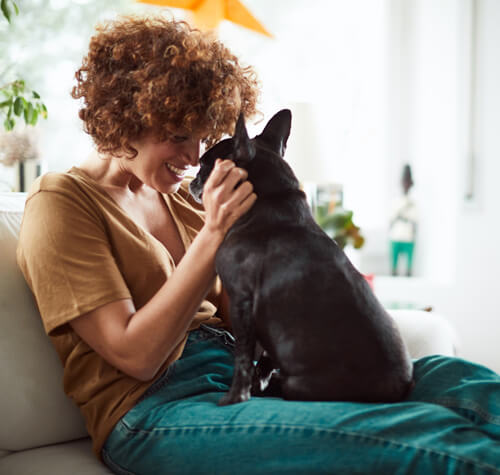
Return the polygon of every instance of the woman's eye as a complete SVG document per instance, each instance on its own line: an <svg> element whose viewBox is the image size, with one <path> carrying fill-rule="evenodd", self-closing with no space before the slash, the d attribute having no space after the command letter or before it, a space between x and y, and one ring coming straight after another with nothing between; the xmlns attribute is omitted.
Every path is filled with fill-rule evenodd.
<svg viewBox="0 0 500 475"><path fill-rule="evenodd" d="M187 140L189 138L186 136L175 135L171 137L171 141L177 143L183 142Z"/></svg>

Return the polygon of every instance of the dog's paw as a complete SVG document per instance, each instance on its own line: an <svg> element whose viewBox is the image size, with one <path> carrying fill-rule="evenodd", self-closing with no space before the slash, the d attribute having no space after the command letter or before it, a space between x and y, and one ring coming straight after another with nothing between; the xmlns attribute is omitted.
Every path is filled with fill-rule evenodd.
<svg viewBox="0 0 500 475"><path fill-rule="evenodd" d="M228 405L239 403L247 401L250 397L250 396L249 392L245 392L234 394L233 393L229 392L221 398L218 403L219 406L223 406Z"/></svg>

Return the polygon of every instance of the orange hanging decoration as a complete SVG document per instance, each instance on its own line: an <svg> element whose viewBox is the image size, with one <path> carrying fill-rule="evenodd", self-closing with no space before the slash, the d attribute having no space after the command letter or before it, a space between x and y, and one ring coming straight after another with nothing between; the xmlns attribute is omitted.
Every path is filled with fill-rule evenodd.
<svg viewBox="0 0 500 475"><path fill-rule="evenodd" d="M216 28L222 20L227 20L269 37L273 36L264 27L239 0L137 0L138 2L167 7L179 8L188 10L192 12L194 21L197 27L204 30L211 30Z"/></svg>

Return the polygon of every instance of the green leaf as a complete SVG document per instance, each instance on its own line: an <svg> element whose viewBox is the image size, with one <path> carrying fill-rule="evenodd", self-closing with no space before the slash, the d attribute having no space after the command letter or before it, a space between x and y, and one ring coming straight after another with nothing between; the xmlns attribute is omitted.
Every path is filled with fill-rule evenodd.
<svg viewBox="0 0 500 475"><path fill-rule="evenodd" d="M19 10L18 6L14 0L1 0L1 2L0 7L4 16L10 24L12 16L12 12L10 8L9 3L11 3L15 13L17 15L19 14Z"/></svg>
<svg viewBox="0 0 500 475"><path fill-rule="evenodd" d="M5 130L9 131L13 130L14 126L15 126L15 122L13 119L7 118L4 121L4 126Z"/></svg>
<svg viewBox="0 0 500 475"><path fill-rule="evenodd" d="M11 105L12 103L12 98L9 98L9 99L0 103L0 108L7 107Z"/></svg>
<svg viewBox="0 0 500 475"><path fill-rule="evenodd" d="M31 120L29 124L34 126L35 125L36 125L38 118L38 111L35 109L34 108Z"/></svg>
<svg viewBox="0 0 500 475"><path fill-rule="evenodd" d="M26 125L36 125L40 117L46 119L48 115L47 107L42 103L39 93L27 87L24 80L18 79L0 89L0 98L3 93L4 99L0 104L0 108L8 120L4 121L4 126L8 131L15 123L13 115L20 117L23 116ZM32 100L27 99L27 97L32 98Z"/></svg>
<svg viewBox="0 0 500 475"><path fill-rule="evenodd" d="M45 119L47 118L48 114L46 106L42 103L38 103L36 107L36 110L41 117Z"/></svg>
<svg viewBox="0 0 500 475"><path fill-rule="evenodd" d="M14 111L14 114L17 116L21 116L22 112L23 114L24 106L24 102L22 97L17 97L15 100L13 107Z"/></svg>
<svg viewBox="0 0 500 475"><path fill-rule="evenodd" d="M24 109L24 119L26 124L30 124L33 119L34 108L32 103L30 102L28 102L27 108Z"/></svg>
<svg viewBox="0 0 500 475"><path fill-rule="evenodd" d="M11 18L11 13L8 5L8 1L6 0L1 0L1 2L0 7L4 16L10 24Z"/></svg>
<svg viewBox="0 0 500 475"><path fill-rule="evenodd" d="M25 89L26 89L24 80L17 80L19 81L15 81L15 85L19 93L25 93Z"/></svg>

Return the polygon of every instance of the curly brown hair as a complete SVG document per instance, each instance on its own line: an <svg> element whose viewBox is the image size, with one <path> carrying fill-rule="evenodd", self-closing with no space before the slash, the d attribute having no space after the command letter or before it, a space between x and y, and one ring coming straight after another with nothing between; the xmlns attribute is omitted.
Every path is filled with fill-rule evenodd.
<svg viewBox="0 0 500 475"><path fill-rule="evenodd" d="M135 157L137 152L129 143L149 135L160 141L166 140L174 134L198 134L209 147L232 131L240 111L248 118L255 114L259 88L255 72L251 67L243 67L231 52L211 35L192 28L185 22L161 17L145 17L127 16L97 26L96 33L90 40L89 51L75 75L77 82L71 93L73 98L83 100L79 115L84 123L84 129L93 139L99 152L120 156Z"/></svg>

